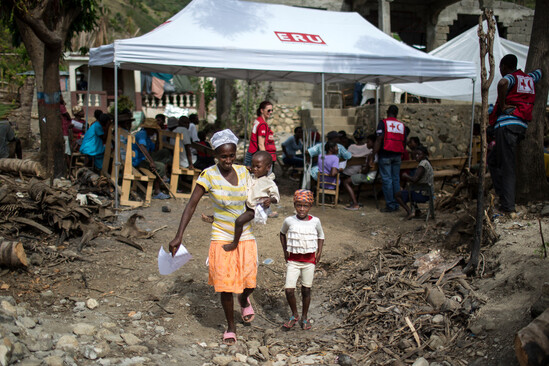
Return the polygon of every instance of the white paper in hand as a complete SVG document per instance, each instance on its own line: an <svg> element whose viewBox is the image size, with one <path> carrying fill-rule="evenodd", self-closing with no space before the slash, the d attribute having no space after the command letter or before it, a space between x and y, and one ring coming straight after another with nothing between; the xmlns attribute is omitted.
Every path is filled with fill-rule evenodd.
<svg viewBox="0 0 549 366"><path fill-rule="evenodd" d="M182 243L178 249L178 250L173 258L170 252L166 252L161 246L158 255L158 263L159 273L162 275L168 275L172 273L178 269L190 260L192 256L188 251Z"/></svg>

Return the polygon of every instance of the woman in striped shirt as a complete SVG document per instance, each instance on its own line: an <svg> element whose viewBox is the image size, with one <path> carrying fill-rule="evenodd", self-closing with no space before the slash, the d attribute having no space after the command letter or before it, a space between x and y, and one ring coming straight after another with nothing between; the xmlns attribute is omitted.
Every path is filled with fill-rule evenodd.
<svg viewBox="0 0 549 366"><path fill-rule="evenodd" d="M246 209L247 190L250 178L248 170L242 165L233 165L236 154L236 146L238 139L229 129L215 133L210 142L215 150L218 163L213 166L202 171L189 201L183 212L179 228L175 237L169 244L170 251L174 256L182 241L183 235L200 199L205 193L209 193L214 207L214 220L212 224L211 241L209 252L209 284L214 286L216 292L220 292L222 305L228 325L227 331L223 334L223 342L228 345L236 344L236 329L233 312L233 294L237 293L243 321L249 323L254 319L254 311L249 300L249 296L256 287L257 263L257 249L255 239L251 231L251 224L247 223L243 228L242 236L235 249L231 246L234 236L235 221ZM269 198L265 198L262 204L267 208L271 203Z"/></svg>

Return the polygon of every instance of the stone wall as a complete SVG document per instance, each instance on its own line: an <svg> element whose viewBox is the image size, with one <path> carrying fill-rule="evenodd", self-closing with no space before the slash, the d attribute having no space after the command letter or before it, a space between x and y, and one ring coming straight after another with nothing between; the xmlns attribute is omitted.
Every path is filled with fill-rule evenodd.
<svg viewBox="0 0 549 366"><path fill-rule="evenodd" d="M420 140L429 150L432 157L451 157L467 155L470 140L471 114L471 105L437 104L398 104L399 112L399 119L410 128L410 136L418 136ZM356 125L364 127L368 134L373 133L376 127L375 105L357 107L356 114ZM380 119L385 116L388 105L381 104L380 109ZM475 122L478 122L481 107L477 105L475 111Z"/></svg>
<svg viewBox="0 0 549 366"><path fill-rule="evenodd" d="M533 22L533 14L520 19L518 19L509 24L507 31L507 39L514 42L529 46Z"/></svg>
<svg viewBox="0 0 549 366"><path fill-rule="evenodd" d="M534 10L529 8L508 2L500 1L494 1L493 7L497 22L506 28L506 39L526 45L529 45L533 21ZM447 7L439 14L435 32L434 42L429 49L437 48L446 42L450 27L458 20L458 15L462 14L473 15L480 15L481 13L478 0L462 0Z"/></svg>
<svg viewBox="0 0 549 366"><path fill-rule="evenodd" d="M293 134L294 127L301 126L301 119L299 115L299 111L301 110L300 106L279 104L275 104L273 111L273 116L269 121L269 125L275 134L288 133Z"/></svg>

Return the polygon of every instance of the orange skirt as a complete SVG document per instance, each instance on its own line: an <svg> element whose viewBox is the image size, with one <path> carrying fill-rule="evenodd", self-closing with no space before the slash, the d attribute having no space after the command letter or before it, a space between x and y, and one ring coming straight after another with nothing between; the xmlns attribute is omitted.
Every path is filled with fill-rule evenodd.
<svg viewBox="0 0 549 366"><path fill-rule="evenodd" d="M211 241L209 252L209 276L208 283L214 286L216 292L242 293L245 288L256 288L257 264L257 248L255 239L240 241L236 249L228 252L223 249L223 245L232 243L228 241Z"/></svg>

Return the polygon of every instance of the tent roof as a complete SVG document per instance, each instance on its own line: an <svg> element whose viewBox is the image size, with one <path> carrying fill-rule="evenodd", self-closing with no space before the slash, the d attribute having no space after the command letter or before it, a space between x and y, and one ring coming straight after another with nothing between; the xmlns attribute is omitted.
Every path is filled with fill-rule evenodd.
<svg viewBox="0 0 549 366"><path fill-rule="evenodd" d="M117 62L120 68L148 71L262 81L266 80L281 81L320 82L320 73L324 73L327 82L359 81L379 84L399 82L416 82L475 77L475 68L471 62L453 61L434 57L412 48L383 33L356 13L327 11L235 0L194 0L180 12L152 31L140 37L118 40L111 44L90 50L89 66L113 66Z"/></svg>
<svg viewBox="0 0 549 366"><path fill-rule="evenodd" d="M477 32L479 27L477 25L432 51L428 54L438 57L454 60L474 62L476 71L475 100L477 102L481 102L480 67L480 57L479 40ZM400 84L394 84L393 86L403 91L417 95L432 98L465 101L472 101L472 93L471 80L457 80L430 82L421 84L417 83ZM500 76L498 65L503 56L511 53L517 56L519 69L525 67L528 51L528 47L499 37L498 33L496 28L494 40L494 46L495 76L489 90L489 102L494 104L497 97L497 82ZM488 57L486 57L486 67L489 68ZM486 21L484 25L486 30Z"/></svg>

